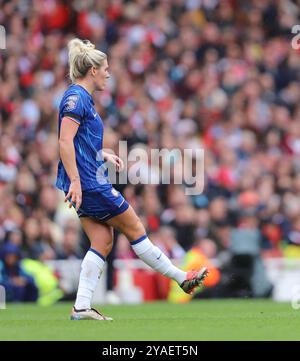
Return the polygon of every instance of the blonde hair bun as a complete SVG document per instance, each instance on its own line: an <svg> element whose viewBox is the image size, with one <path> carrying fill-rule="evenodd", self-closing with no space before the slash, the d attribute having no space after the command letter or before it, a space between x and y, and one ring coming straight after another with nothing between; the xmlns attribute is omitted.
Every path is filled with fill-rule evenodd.
<svg viewBox="0 0 300 361"><path fill-rule="evenodd" d="M97 68L101 66L104 60L107 59L107 55L99 50L95 49L95 45L88 40L82 40L78 38L75 38L68 42L70 72L69 73L72 83L76 82L76 79L84 77L89 69L93 66Z"/></svg>

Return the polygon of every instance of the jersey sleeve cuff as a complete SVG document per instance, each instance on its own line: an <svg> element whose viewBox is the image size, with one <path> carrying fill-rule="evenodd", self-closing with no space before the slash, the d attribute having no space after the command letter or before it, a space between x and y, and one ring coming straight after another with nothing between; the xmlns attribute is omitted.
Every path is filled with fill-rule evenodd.
<svg viewBox="0 0 300 361"><path fill-rule="evenodd" d="M63 116L64 117L68 118L73 121L79 125L80 125L81 122L80 121L79 115L78 117L76 114L68 113L64 113Z"/></svg>

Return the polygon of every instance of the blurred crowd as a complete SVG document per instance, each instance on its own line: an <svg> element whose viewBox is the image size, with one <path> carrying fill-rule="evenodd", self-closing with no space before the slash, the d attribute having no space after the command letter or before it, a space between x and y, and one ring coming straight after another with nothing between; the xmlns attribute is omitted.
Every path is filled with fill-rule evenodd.
<svg viewBox="0 0 300 361"><path fill-rule="evenodd" d="M141 217L151 237L170 257L179 259L196 244L208 258L215 258L229 251L235 231L246 229L255 232L263 256L300 256L300 59L299 52L291 47L291 28L300 22L300 0L256 0L248 1L226 0L138 0L134 1L108 0L67 1L57 0L0 0L0 22L6 29L6 50L0 50L0 244L11 243L21 248L23 256L41 260L83 258L86 245L76 213L65 207L63 194L54 188L58 158L57 129L57 111L61 97L69 84L67 42L73 38L88 39L107 54L111 76L106 91L94 93L95 105L105 124L104 148L118 150L118 140L127 140L129 149L140 146L148 150L154 148L205 149L205 188L202 194L188 197L182 185L116 185ZM115 253L118 258L134 257L124 237L120 236ZM176 159L167 156L161 163L161 167L171 162L176 167Z"/></svg>

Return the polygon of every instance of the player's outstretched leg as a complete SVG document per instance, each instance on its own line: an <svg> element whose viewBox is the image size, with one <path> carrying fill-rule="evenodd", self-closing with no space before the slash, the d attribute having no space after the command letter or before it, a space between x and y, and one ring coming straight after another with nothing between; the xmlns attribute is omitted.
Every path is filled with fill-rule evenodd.
<svg viewBox="0 0 300 361"><path fill-rule="evenodd" d="M169 258L157 247L153 245L153 244L147 236L145 235L137 240L131 242L132 247L137 256L141 259L147 264L155 270L164 275L176 281L183 290L188 294L192 294L197 287L201 286L201 285L208 273L208 269L204 267L199 271L191 271L185 272L173 265Z"/></svg>
<svg viewBox="0 0 300 361"><path fill-rule="evenodd" d="M185 272L172 264L169 258L156 246L151 242L147 235L143 225L130 205L127 210L121 214L108 220L107 224L117 228L129 239L132 247L137 256L152 268L163 275L176 281L185 292L191 294L196 288L200 286L207 275L207 269L205 268L199 271L193 271Z"/></svg>

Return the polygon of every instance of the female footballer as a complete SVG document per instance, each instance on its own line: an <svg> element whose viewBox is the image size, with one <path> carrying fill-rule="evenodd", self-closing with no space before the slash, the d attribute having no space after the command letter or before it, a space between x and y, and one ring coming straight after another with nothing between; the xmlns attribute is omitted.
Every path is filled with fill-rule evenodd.
<svg viewBox="0 0 300 361"><path fill-rule="evenodd" d="M88 41L75 38L68 43L70 76L72 83L64 94L59 109L59 150L60 156L56 186L65 192L65 202L69 201L69 207L74 206L80 219L83 228L91 243L91 247L86 254L82 262L77 295L71 315L71 320L113 320L90 307L93 294L104 267L105 261L112 248L113 236L113 228L117 229L127 237L136 255L156 271L176 281L186 293L191 293L200 285L207 274L207 268L196 271L185 272L175 267L162 251L151 242L141 221L133 209L123 197L112 185L102 172L97 171L104 162L111 162L118 171L122 169L123 163L119 157L102 151L103 133L103 123L101 118L94 108L93 93L104 89L109 76L107 56Z"/></svg>

